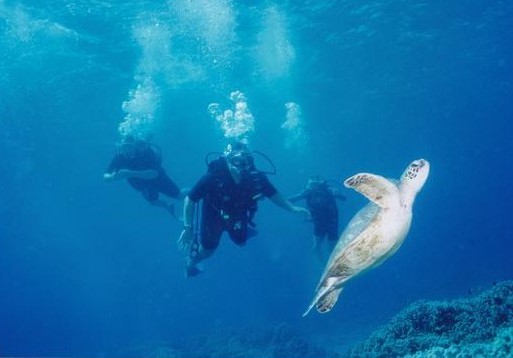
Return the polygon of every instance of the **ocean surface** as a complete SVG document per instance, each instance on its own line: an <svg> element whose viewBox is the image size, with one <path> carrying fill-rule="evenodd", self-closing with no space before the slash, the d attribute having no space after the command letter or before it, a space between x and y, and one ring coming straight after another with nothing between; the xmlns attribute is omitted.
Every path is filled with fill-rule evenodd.
<svg viewBox="0 0 513 358"><path fill-rule="evenodd" d="M145 347L150 351L162 345L243 331L249 336L258 329L289 328L314 344L334 352L344 352L414 301L451 299L479 292L497 282L513 278L511 205L513 198L513 2L500 0L282 1L180 0L161 1L65 0L0 1L0 356L112 357ZM267 202L261 203L256 218L259 234L240 249L224 236L216 254L204 264L205 273L192 279L184 278L184 261L176 245L183 224L161 209L153 207L124 182L104 183L102 176L123 133L149 137L162 151L164 169L180 187L190 188L206 170L205 154L222 150L230 138L244 136L252 148L266 153L278 170L268 177L285 197L300 192L311 175L323 175L348 198L340 204L340 230L368 200L343 186L343 179L362 171L397 179L411 161L423 157L431 162L430 178L416 199L411 231L400 250L382 265L348 284L335 308L324 316L314 312L303 318L324 267L312 250L312 224ZM256 160L259 167L265 170L270 163Z"/></svg>

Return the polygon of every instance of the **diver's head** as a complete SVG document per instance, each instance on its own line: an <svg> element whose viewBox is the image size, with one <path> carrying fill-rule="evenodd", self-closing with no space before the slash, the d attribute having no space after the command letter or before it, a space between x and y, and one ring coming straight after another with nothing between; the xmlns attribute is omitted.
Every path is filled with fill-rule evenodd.
<svg viewBox="0 0 513 358"><path fill-rule="evenodd" d="M321 186L326 184L326 181L322 176L318 175L314 175L310 177L306 185L306 188L309 189L315 189L321 187Z"/></svg>
<svg viewBox="0 0 513 358"><path fill-rule="evenodd" d="M119 152L127 157L132 158L136 156L142 152L146 146L146 142L140 139L136 139L133 135L125 135L121 140L118 146Z"/></svg>
<svg viewBox="0 0 513 358"><path fill-rule="evenodd" d="M224 155L231 170L233 170L239 174L250 171L254 168L254 160L251 152L248 147L246 143L239 141L228 144L224 151Z"/></svg>

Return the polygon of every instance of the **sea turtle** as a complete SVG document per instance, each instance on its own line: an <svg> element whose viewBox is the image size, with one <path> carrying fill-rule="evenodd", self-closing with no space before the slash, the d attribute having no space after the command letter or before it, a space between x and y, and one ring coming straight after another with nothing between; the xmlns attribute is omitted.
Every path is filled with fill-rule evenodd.
<svg viewBox="0 0 513 358"><path fill-rule="evenodd" d="M416 196L423 186L428 176L430 167L429 162L423 159L419 159L412 162L403 173L399 182L389 180L378 175L366 173L359 173L345 180L344 185L361 193L371 201L353 217L341 235L339 240L330 257L316 291L315 297L303 316L307 315L310 310L315 306L320 313L326 313L332 309L347 281L367 270L377 266L397 251L406 237L409 230L412 218L412 206Z"/></svg>

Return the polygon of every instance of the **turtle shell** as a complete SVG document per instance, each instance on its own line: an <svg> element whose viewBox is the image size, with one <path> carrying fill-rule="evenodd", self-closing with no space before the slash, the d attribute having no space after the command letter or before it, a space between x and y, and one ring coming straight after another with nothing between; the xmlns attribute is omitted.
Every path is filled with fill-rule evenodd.
<svg viewBox="0 0 513 358"><path fill-rule="evenodd" d="M375 218L378 213L380 209L376 204L370 202L356 213L347 225L341 235L338 243L336 248L342 248L344 247L358 237L363 230L368 227L369 223Z"/></svg>

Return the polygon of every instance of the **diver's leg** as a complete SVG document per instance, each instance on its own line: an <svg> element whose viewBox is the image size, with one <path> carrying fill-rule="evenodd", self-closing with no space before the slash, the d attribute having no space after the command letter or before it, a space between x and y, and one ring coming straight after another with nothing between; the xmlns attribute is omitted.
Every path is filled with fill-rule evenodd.
<svg viewBox="0 0 513 358"><path fill-rule="evenodd" d="M174 211L174 207L173 203L169 200L158 198L158 199L150 201L149 201L151 205L164 208L170 212L173 216L174 217L175 216Z"/></svg>
<svg viewBox="0 0 513 358"><path fill-rule="evenodd" d="M198 264L209 257L213 254L215 250L204 249L199 242L195 242L191 245L198 245L196 249L192 248L188 258L186 260L186 276L189 277L195 276L203 272L200 268L197 267Z"/></svg>
<svg viewBox="0 0 513 358"><path fill-rule="evenodd" d="M230 222L227 231L231 240L238 246L244 246L248 238L248 223L246 218L241 218L241 219Z"/></svg>
<svg viewBox="0 0 513 358"><path fill-rule="evenodd" d="M322 242L325 235L324 234L324 227L323 222L319 219L321 218L316 218L313 222L314 226L313 241L313 249L316 255L319 259L321 261L323 261L322 254Z"/></svg>
<svg viewBox="0 0 513 358"><path fill-rule="evenodd" d="M183 200L188 193L189 190L185 189L180 189L172 179L163 171L159 177L156 182L158 187L158 191L164 195L170 198L177 200Z"/></svg>
<svg viewBox="0 0 513 358"><path fill-rule="evenodd" d="M339 231L338 216L337 212L336 211L333 215L332 220L330 220L330 223L328 229L326 233L327 239L328 248L330 253L334 248L335 247L338 240Z"/></svg>
<svg viewBox="0 0 513 358"><path fill-rule="evenodd" d="M159 192L157 188L149 186L143 190L142 193L144 197L152 206L164 208L171 214L173 218L176 218L175 211L175 207L171 200L162 198L160 197Z"/></svg>
<svg viewBox="0 0 513 358"><path fill-rule="evenodd" d="M176 219L175 206L170 200L167 200L159 198L159 199L150 202L153 206L160 207L161 207L165 209L170 213L172 217Z"/></svg>
<svg viewBox="0 0 513 358"><path fill-rule="evenodd" d="M313 248L316 255L321 262L325 261L324 260L322 252L322 246L323 236L319 235L314 235L313 238Z"/></svg>

